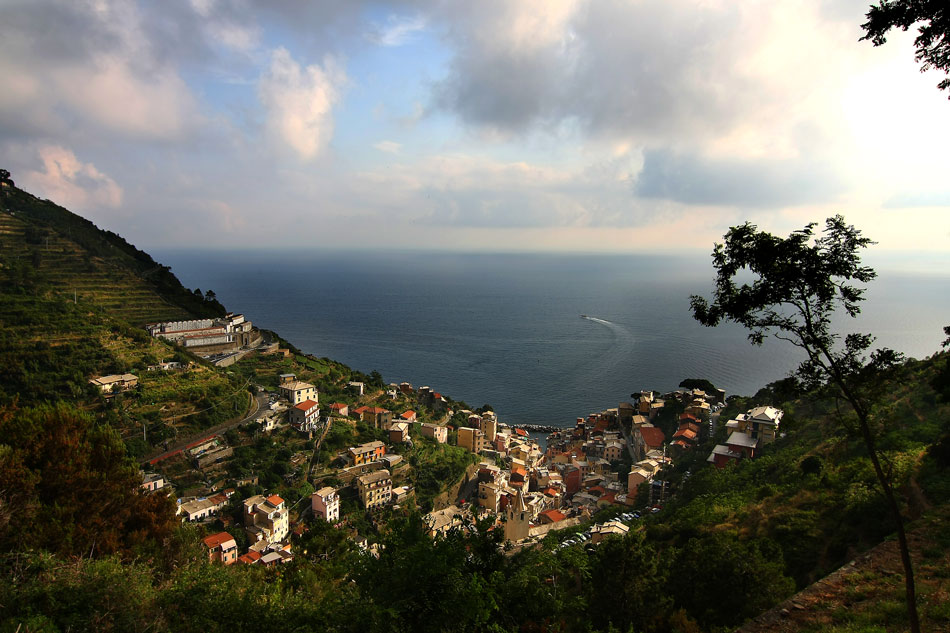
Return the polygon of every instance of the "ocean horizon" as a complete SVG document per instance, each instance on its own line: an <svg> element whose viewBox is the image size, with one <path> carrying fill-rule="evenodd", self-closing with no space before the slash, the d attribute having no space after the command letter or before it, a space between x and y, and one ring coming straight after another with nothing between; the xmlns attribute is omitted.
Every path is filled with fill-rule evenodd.
<svg viewBox="0 0 950 633"><path fill-rule="evenodd" d="M747 341L745 330L731 324L706 329L690 317L689 295L711 295L714 273L708 256L529 254L456 254L444 252L241 252L158 250L155 255L190 288L211 289L229 310L243 313L259 327L274 330L304 352L337 360L365 373L378 370L387 382L411 382L415 387L426 385L475 407L490 403L504 423L568 425L576 418L630 400L631 393L642 389L673 390L684 378L707 378L730 394L750 395L766 384L788 376L803 358L799 349L775 339L755 347ZM877 336L877 343L920 359L938 351L950 313L950 275L878 270L879 278L868 285L867 299L859 319L843 319L844 332L867 331Z"/></svg>

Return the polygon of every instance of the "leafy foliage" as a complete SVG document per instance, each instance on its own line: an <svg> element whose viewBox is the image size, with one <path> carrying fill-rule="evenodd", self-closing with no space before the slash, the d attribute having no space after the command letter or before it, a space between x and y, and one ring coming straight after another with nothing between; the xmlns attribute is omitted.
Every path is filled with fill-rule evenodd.
<svg viewBox="0 0 950 633"><path fill-rule="evenodd" d="M868 20L862 27L866 33L860 40L870 40L876 47L885 43L887 33L893 28L898 28L906 32L911 26L920 25L914 43L916 49L915 60L921 64L921 73L934 68L950 75L950 9L944 0L881 0L879 4L871 6L867 15ZM939 89L950 89L950 78L941 80L938 84Z"/></svg>
<svg viewBox="0 0 950 633"><path fill-rule="evenodd" d="M125 446L115 431L108 426L95 424L87 415L62 404L34 409L5 409L0 413L0 507L12 510L0 524L0 551L16 551L32 547L65 554L90 556L118 552L131 553L141 547L158 547L175 526L174 503L165 495L146 495L140 491L137 470L127 456Z"/></svg>

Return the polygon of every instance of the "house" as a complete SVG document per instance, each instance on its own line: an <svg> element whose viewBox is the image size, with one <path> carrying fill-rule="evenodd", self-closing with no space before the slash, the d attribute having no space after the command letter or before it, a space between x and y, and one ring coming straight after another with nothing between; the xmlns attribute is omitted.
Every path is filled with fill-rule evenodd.
<svg viewBox="0 0 950 633"><path fill-rule="evenodd" d="M766 444L773 442L776 438L779 426L784 412L771 406L761 406L752 409L746 414L751 424L751 436L757 440L757 446L761 447Z"/></svg>
<svg viewBox="0 0 950 633"><path fill-rule="evenodd" d="M645 453L654 450L662 450L663 443L665 442L665 436L663 432L660 428L652 426L645 425L637 429L642 440Z"/></svg>
<svg viewBox="0 0 950 633"><path fill-rule="evenodd" d="M347 417L349 414L349 408L347 404L341 403L333 403L330 408L332 415L342 417Z"/></svg>
<svg viewBox="0 0 950 633"><path fill-rule="evenodd" d="M681 422L679 428L673 435L672 445L684 450L689 449L698 443L700 429L698 425L681 417Z"/></svg>
<svg viewBox="0 0 950 633"><path fill-rule="evenodd" d="M147 492L153 492L164 487L166 483L162 475L152 473L143 473L143 483L139 486Z"/></svg>
<svg viewBox="0 0 950 633"><path fill-rule="evenodd" d="M256 564L261 560L262 556L259 551L249 550L247 553L238 557L237 562L244 564Z"/></svg>
<svg viewBox="0 0 950 633"><path fill-rule="evenodd" d="M348 449L348 455L352 462L356 466L377 461L383 457L387 451L384 443L379 441L372 441L356 447L352 447Z"/></svg>
<svg viewBox="0 0 950 633"><path fill-rule="evenodd" d="M227 503L227 498L223 495L216 495L209 498L203 498L190 501L180 504L178 508L178 514L183 515L184 520L192 522L205 519L217 513Z"/></svg>
<svg viewBox="0 0 950 633"><path fill-rule="evenodd" d="M312 494L311 499L312 510L314 515L328 522L333 523L339 521L339 496L334 488L327 486L317 491Z"/></svg>
<svg viewBox="0 0 950 633"><path fill-rule="evenodd" d="M392 419L392 412L388 410L378 407L365 407L361 412L361 420L368 424L373 424L374 428L381 429L388 429Z"/></svg>
<svg viewBox="0 0 950 633"><path fill-rule="evenodd" d="M459 507L452 505L440 510L431 512L424 517L429 528L427 533L433 538L439 534L445 534L454 527L459 527L462 523L461 517L462 511Z"/></svg>
<svg viewBox="0 0 950 633"><path fill-rule="evenodd" d="M409 440L409 424L405 422L396 422L391 425L389 432L389 439L390 443L394 444L406 442Z"/></svg>
<svg viewBox="0 0 950 633"><path fill-rule="evenodd" d="M415 411L409 410L400 415L400 417L404 422L412 423L417 421L417 415Z"/></svg>
<svg viewBox="0 0 950 633"><path fill-rule="evenodd" d="M290 424L299 431L305 433L312 433L319 426L320 418L320 411L318 401L308 399L295 405L290 408L288 416Z"/></svg>
<svg viewBox="0 0 950 633"><path fill-rule="evenodd" d="M474 453L478 453L484 450L488 450L490 445L482 430L468 427L459 427L457 435L457 445L463 447Z"/></svg>
<svg viewBox="0 0 950 633"><path fill-rule="evenodd" d="M125 373L127 374L109 375L91 379L90 378L89 383L97 387L101 393L108 394L116 393L136 387L138 383L138 377L133 374Z"/></svg>
<svg viewBox="0 0 950 633"><path fill-rule="evenodd" d="M591 542L597 544L607 537L612 535L621 536L621 537L629 532L629 527L618 520L613 520L594 526L591 530Z"/></svg>
<svg viewBox="0 0 950 633"><path fill-rule="evenodd" d="M268 432L274 430L278 425L278 416L272 413L268 413L260 417L256 420L259 425L262 432Z"/></svg>
<svg viewBox="0 0 950 633"><path fill-rule="evenodd" d="M355 392L358 396L363 396L365 393L365 385L363 382L353 381L348 382L348 388Z"/></svg>
<svg viewBox="0 0 950 633"><path fill-rule="evenodd" d="M390 471L384 469L368 473L357 478L357 487L360 499L364 507L368 510L373 510L384 506L390 503L392 494L392 481Z"/></svg>
<svg viewBox="0 0 950 633"><path fill-rule="evenodd" d="M446 427L428 423L422 423L420 427L420 431L422 435L433 438L439 443L447 443L447 438L448 430Z"/></svg>
<svg viewBox="0 0 950 633"><path fill-rule="evenodd" d="M284 500L277 495L271 495L267 497L256 495L243 501L245 529L250 543L274 544L283 540L289 535L289 512Z"/></svg>
<svg viewBox="0 0 950 633"><path fill-rule="evenodd" d="M208 551L209 560L220 562L226 565L233 564L237 559L237 545L235 539L227 532L222 532L205 537L202 541Z"/></svg>
<svg viewBox="0 0 950 633"><path fill-rule="evenodd" d="M267 566L272 566L293 560L293 556L288 550L282 549L269 552L260 557L260 564Z"/></svg>
<svg viewBox="0 0 950 633"><path fill-rule="evenodd" d="M409 494L413 491L413 487L408 485L404 485L392 489L392 495L391 499L394 504L398 504L404 502L408 498Z"/></svg>
<svg viewBox="0 0 950 633"><path fill-rule="evenodd" d="M296 405L308 400L318 402L318 394L314 385L301 381L294 380L278 385L278 390L281 396L288 400L291 405Z"/></svg>
<svg viewBox="0 0 950 633"><path fill-rule="evenodd" d="M539 518L542 524L556 523L564 520L568 517L559 511L554 509L549 509L539 513Z"/></svg>
<svg viewBox="0 0 950 633"><path fill-rule="evenodd" d="M707 458L707 462L714 464L717 468L721 468L730 463L743 458L754 459L757 450L776 439L779 426L783 415L782 411L770 406L761 406L752 409L727 422L725 426L730 433L725 444L716 446Z"/></svg>

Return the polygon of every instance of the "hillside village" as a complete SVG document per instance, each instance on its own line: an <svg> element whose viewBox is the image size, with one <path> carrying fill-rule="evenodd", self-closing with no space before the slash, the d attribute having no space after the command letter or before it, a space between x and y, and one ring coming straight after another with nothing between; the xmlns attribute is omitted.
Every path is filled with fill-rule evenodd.
<svg viewBox="0 0 950 633"><path fill-rule="evenodd" d="M210 558L226 563L275 564L292 560L291 533L303 533L314 520L347 529L354 543L371 551L375 545L359 530L364 520L401 507L417 507L411 467L404 458L416 443L447 445L451 441L469 457L454 498L444 497L424 518L433 537L475 520L488 521L504 533L503 543L520 548L541 541L550 533L582 527L575 542L598 541L607 534L625 534L642 509L659 513L671 491L661 472L679 455L692 450L714 430L716 414L725 404L725 392L683 388L663 395L643 390L630 402L576 419L573 426L554 429L542 446L538 436L500 421L494 410L453 409L449 399L427 386L416 389L410 383L390 384L370 398L366 382L348 380L344 390L356 403L336 402L321 406L318 387L290 373L279 373L274 389L259 391L267 405L244 429L253 437L278 437L287 432L300 444L290 461L298 468L285 477L309 482L312 492L291 502L260 487L259 476L223 477L237 449L220 433L189 444L182 452L151 459L143 476L143 488L151 493L174 494L182 521L226 528L204 539ZM725 423L728 439L712 451L707 461L720 468L733 461L754 458L756 450L776 439L782 411L760 406ZM230 315L222 322L194 322L147 325L149 333L207 353L208 345L233 344L208 337L230 337L226 323L249 324L243 317ZM331 450L318 465L316 461L330 429L360 425L375 439ZM180 489L174 473L211 483L196 495ZM612 508L615 520L595 524L594 516ZM117 376L97 379L131 389L135 381L118 382ZM670 438L654 421L672 422ZM259 336L245 336L241 350L260 340ZM243 498L237 490L257 486L257 493ZM181 457L185 457L191 468L181 470ZM260 350L261 355L274 354L272 346ZM352 501L341 509L341 496Z"/></svg>
<svg viewBox="0 0 950 633"><path fill-rule="evenodd" d="M489 406L472 407L428 386L398 385L303 351L218 304L212 292L185 289L167 269L117 236L5 182L0 201L0 322L3 326L0 432L0 630L296 631L314 628L337 631L397 630L718 631L731 629L793 595L756 630L777 630L795 620L801 630L904 630L897 555L872 556L892 532L862 446L840 421L832 398L783 379L749 397L729 396L702 380L685 380L676 391L637 391L617 406L537 427L510 425ZM878 438L912 523L913 551L926 630L946 630L947 421L950 398L946 352L921 361L909 359L880 381L882 424ZM792 594L826 577L804 600Z"/></svg>

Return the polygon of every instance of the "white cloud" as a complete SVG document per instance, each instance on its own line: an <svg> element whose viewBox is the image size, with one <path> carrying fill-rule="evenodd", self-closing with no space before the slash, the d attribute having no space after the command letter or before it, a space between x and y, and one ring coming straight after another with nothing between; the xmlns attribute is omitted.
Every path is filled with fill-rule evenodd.
<svg viewBox="0 0 950 633"><path fill-rule="evenodd" d="M377 143L372 146L378 150L386 153L397 154L400 152L402 145L396 142L384 140Z"/></svg>
<svg viewBox="0 0 950 633"><path fill-rule="evenodd" d="M48 145L38 148L38 154L42 165L42 169L26 172L22 180L24 187L65 207L75 210L87 210L103 207L115 208L122 204L123 191L112 178L98 170L93 164L80 161L71 150L57 145Z"/></svg>
<svg viewBox="0 0 950 633"><path fill-rule="evenodd" d="M377 27L375 31L370 35L370 40L382 46L391 47L401 46L409 41L419 32L426 28L427 22L423 16L403 17L390 16L385 26Z"/></svg>
<svg viewBox="0 0 950 633"><path fill-rule="evenodd" d="M333 58L326 58L322 66L314 64L303 68L294 60L286 49L279 48L272 52L270 68L261 78L258 87L259 98L268 112L268 127L273 135L293 150L302 159L312 159L326 147L333 135L333 109L339 100L341 90L347 79L344 72Z"/></svg>

